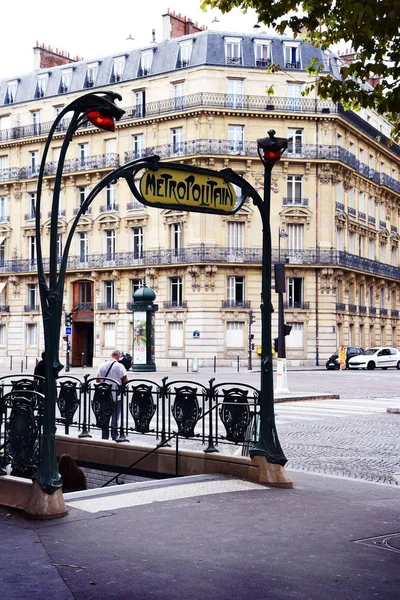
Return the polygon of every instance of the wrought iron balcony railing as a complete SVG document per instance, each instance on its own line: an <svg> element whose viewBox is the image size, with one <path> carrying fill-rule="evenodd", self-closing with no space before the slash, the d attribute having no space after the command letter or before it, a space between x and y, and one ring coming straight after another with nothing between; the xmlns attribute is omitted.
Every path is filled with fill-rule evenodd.
<svg viewBox="0 0 400 600"><path fill-rule="evenodd" d="M225 247L210 247L200 246L198 247L184 248L177 251L173 249L153 250L144 250L139 259L134 251L128 252L93 254L84 255L84 261L79 254L68 258L67 270L96 269L115 267L123 267L148 266L196 263L226 263L230 262L261 265L261 248L245 248L238 250ZM396 280L400 280L400 267L395 266L350 254L346 252L333 250L291 250L285 249L284 254L287 259L288 269L292 265L319 266L334 266L364 273L368 273ZM36 261L28 259L12 259L3 261L0 265L0 273L20 273L36 271ZM272 263L278 263L278 248L273 248L271 255ZM44 266L46 271L49 266L48 259L44 259Z"/></svg>
<svg viewBox="0 0 400 600"><path fill-rule="evenodd" d="M349 206L347 210L347 211L349 215L356 216L356 209L352 207Z"/></svg>
<svg viewBox="0 0 400 600"><path fill-rule="evenodd" d="M0 313L9 312L10 308L9 305L0 305Z"/></svg>
<svg viewBox="0 0 400 600"><path fill-rule="evenodd" d="M62 216L64 217L66 214L66 210L64 209L59 209L58 214L59 217ZM52 213L50 210L48 213L48 217L49 219L52 215Z"/></svg>
<svg viewBox="0 0 400 600"><path fill-rule="evenodd" d="M349 304L349 312L352 313L356 313L357 311L357 305L353 304Z"/></svg>
<svg viewBox="0 0 400 600"><path fill-rule="evenodd" d="M388 314L388 309L384 308L380 308L380 316L387 316Z"/></svg>
<svg viewBox="0 0 400 600"><path fill-rule="evenodd" d="M163 304L163 308L166 309L186 309L187 307L187 301L164 301Z"/></svg>
<svg viewBox="0 0 400 600"><path fill-rule="evenodd" d="M100 206L99 211L100 213L109 212L118 212L119 208L119 205L114 203L110 203L112 204L108 204Z"/></svg>
<svg viewBox="0 0 400 600"><path fill-rule="evenodd" d="M361 314L366 314L367 312L367 306L363 305L359 305L358 308L358 312Z"/></svg>
<svg viewBox="0 0 400 600"><path fill-rule="evenodd" d="M339 210L344 211L345 207L343 203L336 201L336 209Z"/></svg>
<svg viewBox="0 0 400 600"><path fill-rule="evenodd" d="M358 212L358 218L361 220L366 220L366 216L365 212L359 211Z"/></svg>
<svg viewBox="0 0 400 600"><path fill-rule="evenodd" d="M83 302L81 303L75 304L73 307L73 311L77 312L82 311L93 311L94 306L93 302Z"/></svg>
<svg viewBox="0 0 400 600"><path fill-rule="evenodd" d="M394 317L399 317L399 310L395 309L392 309L391 312L391 316Z"/></svg>
<svg viewBox="0 0 400 600"><path fill-rule="evenodd" d="M39 305L35 304L27 304L29 305L24 305L24 311L27 312L39 312Z"/></svg>
<svg viewBox="0 0 400 600"><path fill-rule="evenodd" d="M98 303L97 306L97 310L101 311L108 310L118 310L118 303L112 302L105 302L103 303Z"/></svg>
<svg viewBox="0 0 400 600"><path fill-rule="evenodd" d="M135 201L127 203L126 207L128 211L129 210L145 210L145 205L140 202L135 200Z"/></svg>
<svg viewBox="0 0 400 600"><path fill-rule="evenodd" d="M284 309L293 310L309 310L310 306L310 302L298 301L285 301L284 304Z"/></svg>
<svg viewBox="0 0 400 600"><path fill-rule="evenodd" d="M308 206L309 204L309 199L307 198L299 198L285 197L287 198L283 198L283 205L295 205Z"/></svg>
<svg viewBox="0 0 400 600"><path fill-rule="evenodd" d="M368 223L373 224L377 223L376 222L376 221L375 217L371 216L368 216Z"/></svg>
<svg viewBox="0 0 400 600"><path fill-rule="evenodd" d="M336 303L336 311L338 311L342 312L346 310L346 305L343 303Z"/></svg>
<svg viewBox="0 0 400 600"><path fill-rule="evenodd" d="M78 208L74 208L73 211L73 215L75 215L79 212L80 208L80 207ZM87 209L85 214L91 214L92 212L92 207L90 207Z"/></svg>
<svg viewBox="0 0 400 600"><path fill-rule="evenodd" d="M369 309L369 314L374 315L376 315L377 310L376 307L370 306Z"/></svg>
<svg viewBox="0 0 400 600"><path fill-rule="evenodd" d="M221 306L222 308L243 309L247 309L251 308L251 302L249 301L226 300L222 301Z"/></svg>
<svg viewBox="0 0 400 600"><path fill-rule="evenodd" d="M285 64L285 68L292 69L300 69L300 62L298 61L294 62L286 62Z"/></svg>
<svg viewBox="0 0 400 600"><path fill-rule="evenodd" d="M379 226L382 228L386 228L386 221L380 220L379 222Z"/></svg>

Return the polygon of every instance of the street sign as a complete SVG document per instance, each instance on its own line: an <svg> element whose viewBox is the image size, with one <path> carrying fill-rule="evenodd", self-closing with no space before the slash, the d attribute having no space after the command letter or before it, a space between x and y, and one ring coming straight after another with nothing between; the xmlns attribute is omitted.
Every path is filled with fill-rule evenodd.
<svg viewBox="0 0 400 600"><path fill-rule="evenodd" d="M72 333L72 327L66 327L65 330L65 335L71 335Z"/></svg>
<svg viewBox="0 0 400 600"><path fill-rule="evenodd" d="M200 336L200 332L198 330L194 330L193 333L193 338L199 338Z"/></svg>

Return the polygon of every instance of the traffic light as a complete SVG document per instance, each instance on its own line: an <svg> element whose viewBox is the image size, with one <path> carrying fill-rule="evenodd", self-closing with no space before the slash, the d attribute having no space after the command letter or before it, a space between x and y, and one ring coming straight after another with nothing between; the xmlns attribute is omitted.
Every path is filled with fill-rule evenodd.
<svg viewBox="0 0 400 600"><path fill-rule="evenodd" d="M66 313L65 318L65 323L67 327L71 327L72 325L72 317L73 317L72 313Z"/></svg>
<svg viewBox="0 0 400 600"><path fill-rule="evenodd" d="M250 324L251 324L255 323L256 319L254 314L253 311L250 311L249 314L249 320Z"/></svg>
<svg viewBox="0 0 400 600"><path fill-rule="evenodd" d="M276 337L275 339L274 337L274 341L273 348L275 353L278 353L278 337Z"/></svg>
<svg viewBox="0 0 400 600"><path fill-rule="evenodd" d="M250 334L249 337L250 340L253 340L254 338L254 334Z"/></svg>
<svg viewBox="0 0 400 600"><path fill-rule="evenodd" d="M284 336L286 336L290 334L292 327L291 325L284 324Z"/></svg>

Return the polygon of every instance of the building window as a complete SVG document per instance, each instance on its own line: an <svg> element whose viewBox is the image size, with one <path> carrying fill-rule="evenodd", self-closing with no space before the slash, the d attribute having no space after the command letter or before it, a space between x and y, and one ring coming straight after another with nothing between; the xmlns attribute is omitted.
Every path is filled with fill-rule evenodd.
<svg viewBox="0 0 400 600"><path fill-rule="evenodd" d="M183 226L181 222L177 222L170 225L170 246L173 251L173 255L179 255L182 249L183 245Z"/></svg>
<svg viewBox="0 0 400 600"><path fill-rule="evenodd" d="M62 238L62 234L57 234L56 248L57 250L57 258L60 259L62 258L63 247Z"/></svg>
<svg viewBox="0 0 400 600"><path fill-rule="evenodd" d="M287 176L287 195L288 201L292 204L302 204L302 199L303 194L302 192L303 180L302 176Z"/></svg>
<svg viewBox="0 0 400 600"><path fill-rule="evenodd" d="M29 154L29 176L32 177L36 177L39 173L39 166L40 168L39 159L39 151L30 151Z"/></svg>
<svg viewBox="0 0 400 600"><path fill-rule="evenodd" d="M8 197L6 196L0 196L0 222L4 222L8 221Z"/></svg>
<svg viewBox="0 0 400 600"><path fill-rule="evenodd" d="M286 323L292 327L290 334L286 338L286 344L287 348L304 348L304 323L291 322L293 323Z"/></svg>
<svg viewBox="0 0 400 600"><path fill-rule="evenodd" d="M108 155L112 155L116 154L116 138L111 138L106 140L105 141L105 154Z"/></svg>
<svg viewBox="0 0 400 600"><path fill-rule="evenodd" d="M148 50L150 51L145 51L141 53L139 72L139 76L145 76L150 74L151 66L152 66L153 54L153 50Z"/></svg>
<svg viewBox="0 0 400 600"><path fill-rule="evenodd" d="M144 286L144 279L140 278L135 278L131 280L131 297L133 298L135 292Z"/></svg>
<svg viewBox="0 0 400 600"><path fill-rule="evenodd" d="M5 346L6 344L6 326L5 324L1 324L0 327L0 346Z"/></svg>
<svg viewBox="0 0 400 600"><path fill-rule="evenodd" d="M229 64L240 65L242 61L241 58L241 39L237 38L226 38L225 43L226 63Z"/></svg>
<svg viewBox="0 0 400 600"><path fill-rule="evenodd" d="M380 308L383 309L385 308L385 289L386 288L382 287L380 289Z"/></svg>
<svg viewBox="0 0 400 600"><path fill-rule="evenodd" d="M288 150L287 148L288 153L301 153L302 149L303 141L303 136L304 130L299 128L288 128L287 132L288 138Z"/></svg>
<svg viewBox="0 0 400 600"><path fill-rule="evenodd" d="M132 154L133 154L132 158L142 158L144 155L144 134L137 134L132 136Z"/></svg>
<svg viewBox="0 0 400 600"><path fill-rule="evenodd" d="M115 348L116 343L115 338L115 323L104 323L104 347L109 348Z"/></svg>
<svg viewBox="0 0 400 600"><path fill-rule="evenodd" d="M343 229L341 228L337 228L336 231L336 246L338 251L343 251Z"/></svg>
<svg viewBox="0 0 400 600"><path fill-rule="evenodd" d="M242 276L229 276L227 279L227 295L228 307L244 307L244 286L245 278Z"/></svg>
<svg viewBox="0 0 400 600"><path fill-rule="evenodd" d="M381 242L380 245L380 262L385 263L386 261L386 244L385 242Z"/></svg>
<svg viewBox="0 0 400 600"><path fill-rule="evenodd" d="M181 277L170 277L169 280L169 295L170 301L172 305L178 307L182 306L183 296L183 282Z"/></svg>
<svg viewBox="0 0 400 600"><path fill-rule="evenodd" d="M354 203L354 189L352 188L348 190L347 195L348 207L351 208L355 208Z"/></svg>
<svg viewBox="0 0 400 600"><path fill-rule="evenodd" d="M175 128L171 129L171 135L172 151L174 155L182 155L183 153L183 127L177 127L179 128Z"/></svg>
<svg viewBox="0 0 400 600"><path fill-rule="evenodd" d="M294 69L300 69L299 48L297 44L295 45L284 44L284 56L285 68Z"/></svg>
<svg viewBox="0 0 400 600"><path fill-rule="evenodd" d="M226 348L238 348L242 349L244 346L244 322L229 322L229 320L226 324Z"/></svg>
<svg viewBox="0 0 400 600"><path fill-rule="evenodd" d="M177 68L183 68L189 66L191 57L193 41L191 40L178 43L179 51L178 50Z"/></svg>
<svg viewBox="0 0 400 600"><path fill-rule="evenodd" d="M28 236L28 253L30 264L35 263L36 259L36 237L34 236Z"/></svg>
<svg viewBox="0 0 400 600"><path fill-rule="evenodd" d="M297 250L303 250L304 246L304 224L294 224L288 223L286 228L287 234L288 232L287 249L288 251Z"/></svg>
<svg viewBox="0 0 400 600"><path fill-rule="evenodd" d="M359 150L359 162L363 164L364 164L364 151L361 147Z"/></svg>
<svg viewBox="0 0 400 600"><path fill-rule="evenodd" d="M244 250L244 240L245 222L227 222L228 242L228 248L231 250Z"/></svg>
<svg viewBox="0 0 400 600"><path fill-rule="evenodd" d="M66 93L70 91L72 76L72 69L65 69L61 71L61 73L59 91L59 93Z"/></svg>
<svg viewBox="0 0 400 600"><path fill-rule="evenodd" d="M240 79L228 79L228 97L227 101L228 107L237 108L243 108L244 81Z"/></svg>
<svg viewBox="0 0 400 600"><path fill-rule="evenodd" d="M92 293L93 284L89 281L81 281L79 282L78 283L78 292L79 304L90 304L93 302Z"/></svg>
<svg viewBox="0 0 400 600"><path fill-rule="evenodd" d="M375 201L373 196L369 196L368 203L368 212L370 216L374 216L375 212Z"/></svg>
<svg viewBox="0 0 400 600"><path fill-rule="evenodd" d="M244 126L240 125L228 125L228 150L229 154L242 154L244 151Z"/></svg>
<svg viewBox="0 0 400 600"><path fill-rule="evenodd" d="M27 346L30 347L36 347L37 345L37 324L35 323L31 323L27 324Z"/></svg>
<svg viewBox="0 0 400 600"><path fill-rule="evenodd" d="M133 116L137 117L141 117L145 116L145 105L146 107L145 100L145 90L140 90L135 92L134 93L134 101Z"/></svg>
<svg viewBox="0 0 400 600"><path fill-rule="evenodd" d="M36 203L37 197L36 193L29 193L28 196L28 216L27 214L28 219L34 219L36 216Z"/></svg>
<svg viewBox="0 0 400 600"><path fill-rule="evenodd" d="M294 111L301 110L302 104L302 84L294 83L287 83L288 110Z"/></svg>
<svg viewBox="0 0 400 600"><path fill-rule="evenodd" d="M358 206L359 211L363 213L365 212L365 196L364 192L359 192Z"/></svg>
<svg viewBox="0 0 400 600"><path fill-rule="evenodd" d="M122 57L117 57L113 59L112 70L110 80L111 83L118 82L122 80L122 78L125 66L125 56L120 56Z"/></svg>
<svg viewBox="0 0 400 600"><path fill-rule="evenodd" d="M82 205L86 199L87 193L87 187L85 186L79 186L78 189L78 207L81 207Z"/></svg>
<svg viewBox="0 0 400 600"><path fill-rule="evenodd" d="M349 253L354 254L355 254L355 233L351 231L351 232L348 233L348 241Z"/></svg>
<svg viewBox="0 0 400 600"><path fill-rule="evenodd" d="M109 210L115 210L117 209L116 200L116 185L115 183L111 183L106 186L105 192L106 200L106 209Z"/></svg>
<svg viewBox="0 0 400 600"><path fill-rule="evenodd" d="M292 277L287 279L287 302L288 308L296 308L298 309L303 307L303 294L304 282L303 278Z"/></svg>
<svg viewBox="0 0 400 600"><path fill-rule="evenodd" d="M111 229L113 230L106 230L105 232L106 250L106 254L107 260L114 260L115 258L116 238L115 234L115 230Z"/></svg>
<svg viewBox="0 0 400 600"><path fill-rule="evenodd" d="M270 44L262 40L255 40L254 44L255 56L255 62L256 66L261 68L270 66L271 61L270 48Z"/></svg>
<svg viewBox="0 0 400 600"><path fill-rule="evenodd" d="M87 168L88 164L89 150L89 144L87 143L81 143L83 144L78 144L78 152L77 157L78 155L79 166L82 168Z"/></svg>
<svg viewBox="0 0 400 600"><path fill-rule="evenodd" d="M15 101L17 90L18 84L18 80L12 80L7 83L7 87L4 102L4 104L13 104Z"/></svg>
<svg viewBox="0 0 400 600"><path fill-rule="evenodd" d="M169 322L169 348L183 348L183 322Z"/></svg>
<svg viewBox="0 0 400 600"><path fill-rule="evenodd" d="M27 304L30 310L37 310L38 298L37 284L27 284Z"/></svg>
<svg viewBox="0 0 400 600"><path fill-rule="evenodd" d="M3 178L3 170L4 172L5 178L8 179L8 173L6 172L8 168L8 155L3 155L1 156L0 157L0 180L4 179ZM1 129L0 132L0 140L4 141L3 140L1 136ZM2 118L1 120L0 118L0 126L1 124Z"/></svg>
<svg viewBox="0 0 400 600"><path fill-rule="evenodd" d="M360 235L359 234L358 243L358 255L361 257L365 256L364 255L364 236Z"/></svg>
<svg viewBox="0 0 400 600"><path fill-rule="evenodd" d="M114 308L115 298L115 291L114 280L105 280L103 283L104 302L106 306L104 307L109 308Z"/></svg>
<svg viewBox="0 0 400 600"><path fill-rule="evenodd" d="M172 90L173 108L179 110L183 108L184 84L184 82L180 82L172 84Z"/></svg>
<svg viewBox="0 0 400 600"><path fill-rule="evenodd" d="M370 238L368 244L368 256L370 260L375 260L375 240L372 238Z"/></svg>
<svg viewBox="0 0 400 600"><path fill-rule="evenodd" d="M94 87L96 82L98 70L98 62L94 62L87 65L86 75L85 77L84 88L90 88Z"/></svg>
<svg viewBox="0 0 400 600"><path fill-rule="evenodd" d="M382 202L379 206L379 215L380 221L386 222L386 217L385 204L383 203Z"/></svg>
<svg viewBox="0 0 400 600"><path fill-rule="evenodd" d="M131 229L132 243L132 247L133 251L134 259L139 259L143 258L143 227L132 227Z"/></svg>
<svg viewBox="0 0 400 600"><path fill-rule="evenodd" d="M37 98L43 98L46 92L48 80L48 73L47 73L45 74L38 75L36 85L34 97Z"/></svg>
<svg viewBox="0 0 400 600"><path fill-rule="evenodd" d="M33 135L39 135L41 131L40 122L40 111L32 111L31 114Z"/></svg>
<svg viewBox="0 0 400 600"><path fill-rule="evenodd" d="M398 254L398 250L396 246L393 246L391 250L391 262L392 266L398 266L398 260L397 258Z"/></svg>
<svg viewBox="0 0 400 600"><path fill-rule="evenodd" d="M80 262L87 262L88 260L89 249L88 242L88 232L79 232L78 236L79 244L79 249L78 247L79 254L79 258Z"/></svg>

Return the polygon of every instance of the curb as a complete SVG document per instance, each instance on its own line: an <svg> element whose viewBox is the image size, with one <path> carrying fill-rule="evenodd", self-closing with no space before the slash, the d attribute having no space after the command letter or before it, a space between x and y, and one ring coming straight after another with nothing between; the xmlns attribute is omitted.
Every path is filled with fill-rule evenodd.
<svg viewBox="0 0 400 600"><path fill-rule="evenodd" d="M305 401L312 400L321 400L340 399L340 394L332 394L324 395L318 394L320 395L307 395L297 396L279 397L274 399L274 403L285 402ZM396 408L391 410L397 410ZM389 410L391 409L386 409ZM400 413L400 408L399 411Z"/></svg>

